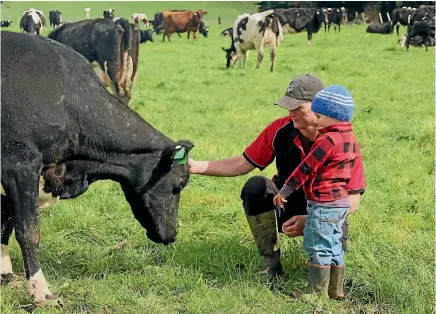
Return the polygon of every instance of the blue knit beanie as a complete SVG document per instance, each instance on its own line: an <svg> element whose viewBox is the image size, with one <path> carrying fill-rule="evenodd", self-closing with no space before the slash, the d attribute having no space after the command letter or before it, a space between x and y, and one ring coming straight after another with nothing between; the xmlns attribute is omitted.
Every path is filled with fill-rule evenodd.
<svg viewBox="0 0 436 314"><path fill-rule="evenodd" d="M313 112L327 116L341 121L350 122L352 118L354 109L354 102L350 92L347 89L340 85L332 85L318 92L313 98L311 107Z"/></svg>

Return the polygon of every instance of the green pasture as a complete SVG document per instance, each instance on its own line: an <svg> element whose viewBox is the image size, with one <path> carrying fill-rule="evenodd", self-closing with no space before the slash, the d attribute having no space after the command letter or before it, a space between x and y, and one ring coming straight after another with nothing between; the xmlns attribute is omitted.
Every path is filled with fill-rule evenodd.
<svg viewBox="0 0 436 314"><path fill-rule="evenodd" d="M198 35L197 41L172 36L172 43L162 43L161 37L141 45L138 74L134 84L131 108L158 129L175 140L190 139L195 145L190 155L195 159L216 159L240 154L271 121L288 113L272 103L284 93L291 78L306 73L316 74L327 84L343 84L352 92L356 105L354 127L363 155L367 187L358 211L349 217L350 231L349 250L346 254L346 297L344 301L315 300L295 301L287 294L306 284L305 258L301 238L292 239L281 236L282 260L286 274L272 290L253 275L258 267L258 254L246 221L239 196L241 188L249 176L262 174L257 170L243 177L221 178L193 176L182 194L179 212L179 234L176 242L169 246L158 245L147 239L144 231L134 218L118 184L108 181L94 183L87 193L73 200L66 200L41 212L41 229L40 262L51 289L64 300L67 313L315 313L432 313L434 309L434 221L434 189L435 49L412 48L407 52L397 44L397 35L366 35L364 25L343 26L341 33L325 34L323 30L313 36L312 47L307 46L306 33L287 35L277 51L276 72L269 73L270 57L267 49L260 69L255 69L256 55L251 52L246 69L225 69L225 54L220 47L230 47L230 40L219 35L241 13L257 10L253 2L204 2L4 2L1 6L2 20L12 16L13 27L5 30L19 31L17 16L30 7L43 10L47 18L49 9L61 9L65 20L85 17L84 7L92 7L91 16L101 15L103 9L112 7L120 17L143 12L150 16L163 9L204 9L208 11L205 21L210 28L209 38ZM26 284L1 288L1 313L25 313L30 310ZM21 251L13 236L11 243L14 271L23 276ZM273 164L261 173L271 177L276 170ZM52 313L55 309L36 309L33 313ZM218 25L215 17L222 17L223 23Z"/></svg>

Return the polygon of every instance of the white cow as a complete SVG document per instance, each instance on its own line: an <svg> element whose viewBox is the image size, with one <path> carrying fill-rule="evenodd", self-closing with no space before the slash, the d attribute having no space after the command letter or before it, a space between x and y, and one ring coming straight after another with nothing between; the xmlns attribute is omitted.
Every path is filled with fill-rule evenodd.
<svg viewBox="0 0 436 314"><path fill-rule="evenodd" d="M277 17L273 14L275 10L270 10L262 12L251 14L246 13L238 16L234 23L233 30L233 37L235 44L235 48L237 53L237 57L242 67L245 68L249 50L257 50L257 63L256 68L259 68L263 58L263 53L264 47L270 47L271 61L270 71L273 71L276 52L276 46L280 45L280 41L283 40L283 34L281 25Z"/></svg>
<svg viewBox="0 0 436 314"><path fill-rule="evenodd" d="M86 13L86 18L89 19L90 17L89 13L91 10L91 8L85 8L84 10Z"/></svg>
<svg viewBox="0 0 436 314"><path fill-rule="evenodd" d="M31 16L33 21L39 30L35 33L40 34L41 34L43 30L44 26L46 26L46 21L44 16L43 11L32 8L31 9L23 11L22 16L20 22L20 29L26 31L24 25L24 21L27 16Z"/></svg>
<svg viewBox="0 0 436 314"><path fill-rule="evenodd" d="M134 23L140 27L141 24L145 26L147 28L149 25L148 19L146 15L147 14L139 13L135 13L133 14L132 15L132 19Z"/></svg>

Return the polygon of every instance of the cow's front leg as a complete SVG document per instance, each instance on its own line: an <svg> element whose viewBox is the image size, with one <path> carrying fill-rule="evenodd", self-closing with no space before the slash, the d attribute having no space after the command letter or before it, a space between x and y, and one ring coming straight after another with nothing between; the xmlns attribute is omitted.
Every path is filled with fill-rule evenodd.
<svg viewBox="0 0 436 314"><path fill-rule="evenodd" d="M39 225L38 199L39 181L39 175L41 164L41 160L38 155L27 149L22 147L16 147L17 157L9 156L2 160L2 183L5 191L12 204L11 214L15 230L15 235L22 252L25 272L30 294L36 304L43 304L49 300L53 300L60 305L57 301L55 296L49 289L41 269L38 258L40 236ZM20 159L20 164L15 161Z"/></svg>
<svg viewBox="0 0 436 314"><path fill-rule="evenodd" d="M9 247L8 245L10 236L13 230L13 223L10 209L12 205L6 195L1 195L1 259L0 263L1 273L1 280L2 284L6 284L18 278L16 277L13 272L11 260L9 254Z"/></svg>

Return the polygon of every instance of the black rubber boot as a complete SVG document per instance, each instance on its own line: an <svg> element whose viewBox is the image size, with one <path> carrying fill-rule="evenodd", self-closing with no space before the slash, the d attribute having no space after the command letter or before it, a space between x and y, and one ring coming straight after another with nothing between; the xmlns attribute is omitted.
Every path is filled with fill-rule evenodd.
<svg viewBox="0 0 436 314"><path fill-rule="evenodd" d="M258 274L264 277L269 281L271 281L279 275L284 274L280 260L279 240L277 223L275 211L270 211L256 216L246 215L246 217L255 241L260 254L261 266Z"/></svg>
<svg viewBox="0 0 436 314"><path fill-rule="evenodd" d="M343 289L344 279L345 267L343 266L332 266L331 268L330 277L330 281L328 290L328 294L331 299L340 299L344 298L344 293Z"/></svg>

